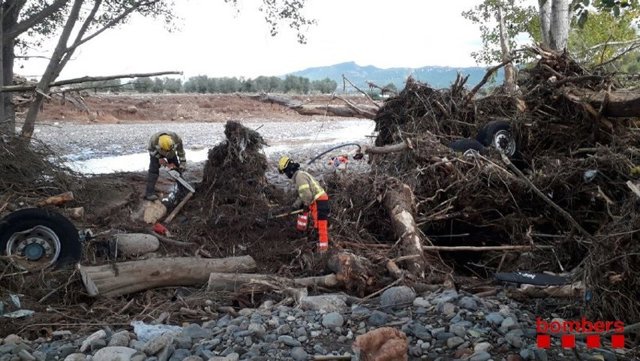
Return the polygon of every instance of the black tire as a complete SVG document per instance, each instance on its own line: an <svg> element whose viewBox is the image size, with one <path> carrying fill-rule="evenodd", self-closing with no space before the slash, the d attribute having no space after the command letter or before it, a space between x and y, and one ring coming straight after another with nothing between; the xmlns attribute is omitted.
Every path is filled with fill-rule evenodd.
<svg viewBox="0 0 640 361"><path fill-rule="evenodd" d="M463 153L469 150L475 150L479 153L484 153L484 147L481 143L476 140L472 139L462 138L464 139L459 139L454 141L449 144L449 147L454 151Z"/></svg>
<svg viewBox="0 0 640 361"><path fill-rule="evenodd" d="M513 135L511 131L511 126L509 122L500 120L495 120L489 122L481 127L478 131L476 138L483 146L488 147L492 147L497 148L495 144L494 145L496 135L500 134L504 134L508 135L510 142L513 142L512 147L509 151L507 148L507 144L503 144L502 148L506 154L510 157L514 155L517 149ZM503 150L497 149L501 152Z"/></svg>
<svg viewBox="0 0 640 361"><path fill-rule="evenodd" d="M75 263L80 260L82 248L79 238L79 233L76 227L64 216L54 211L45 209L35 208L30 208L17 211L10 214L0 220L0 254L7 254L7 245L13 235L19 232L31 229L37 226L42 226L53 232L59 241L59 252L57 257L51 257L46 264L36 261L27 261L23 264L24 268L33 269L40 269L52 266L58 266L71 263Z"/></svg>

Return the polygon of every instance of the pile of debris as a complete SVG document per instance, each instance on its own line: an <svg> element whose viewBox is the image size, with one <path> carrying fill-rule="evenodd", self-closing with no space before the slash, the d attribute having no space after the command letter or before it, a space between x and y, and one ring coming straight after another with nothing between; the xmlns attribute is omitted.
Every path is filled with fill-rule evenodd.
<svg viewBox="0 0 640 361"><path fill-rule="evenodd" d="M459 78L450 89L436 90L411 79L399 95L386 101L375 119L379 134L374 147L369 150L372 172L369 179L361 179L358 185L345 184L350 190L348 198L340 197L335 208L353 210L340 213L338 218L351 227L338 227L339 234L358 237L363 242L394 243L399 234L389 234L389 212L381 213L372 206L376 201L370 189L376 189L377 201L384 204L384 197L395 188L388 183L391 178L408 186L416 199L412 203L415 222L424 238L426 255L451 247L459 247L453 255L443 259L460 273L470 273L490 277L496 272L514 270L567 273L588 302L588 308L594 318L632 321L640 318L640 306L632 302L640 296L637 277L640 243L636 235L638 220L637 214L640 153L636 147L640 136L634 127L634 119L624 116L613 78L605 74L591 74L565 55L534 49L542 58L534 67L522 71L518 94L509 97L502 94L473 100L474 92L464 89L465 78ZM508 156L481 141L496 119L507 122L518 149ZM471 156L456 155L447 145L460 138L475 138L489 148ZM500 253L488 252L479 260L480 245L505 249Z"/></svg>

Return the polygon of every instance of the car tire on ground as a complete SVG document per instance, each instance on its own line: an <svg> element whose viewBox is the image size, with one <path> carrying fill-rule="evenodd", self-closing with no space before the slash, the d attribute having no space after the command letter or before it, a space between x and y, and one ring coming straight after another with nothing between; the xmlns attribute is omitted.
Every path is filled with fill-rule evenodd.
<svg viewBox="0 0 640 361"><path fill-rule="evenodd" d="M9 214L0 221L0 254L18 256L17 264L21 267L28 270L37 270L76 262L80 261L82 248L79 238L79 233L76 227L63 215L51 210L36 208L27 208Z"/></svg>
<svg viewBox="0 0 640 361"><path fill-rule="evenodd" d="M509 122L500 120L495 120L487 123L480 128L476 137L476 140L486 147L492 147L510 157L514 156L516 152L516 144L515 139L511 130L511 126Z"/></svg>

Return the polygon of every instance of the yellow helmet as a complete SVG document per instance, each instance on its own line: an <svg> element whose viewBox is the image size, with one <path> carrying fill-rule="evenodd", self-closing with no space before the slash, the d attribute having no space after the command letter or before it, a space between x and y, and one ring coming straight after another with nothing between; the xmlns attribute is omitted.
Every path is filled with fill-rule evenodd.
<svg viewBox="0 0 640 361"><path fill-rule="evenodd" d="M161 135L159 138L158 143L162 151L168 151L172 149L174 145L173 138L172 140L171 136L164 134L166 135Z"/></svg>
<svg viewBox="0 0 640 361"><path fill-rule="evenodd" d="M287 156L282 156L279 161L278 164L278 172L282 174L287 167L291 162L290 158Z"/></svg>

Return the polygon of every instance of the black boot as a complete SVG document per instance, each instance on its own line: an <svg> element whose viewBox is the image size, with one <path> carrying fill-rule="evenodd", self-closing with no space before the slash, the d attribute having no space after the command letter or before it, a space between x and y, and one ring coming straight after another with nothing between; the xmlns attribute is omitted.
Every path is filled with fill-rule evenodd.
<svg viewBox="0 0 640 361"><path fill-rule="evenodd" d="M151 201L157 200L159 198L158 197L155 193L155 187L158 177L159 179L159 174L157 174L149 173L148 175L145 193L144 199Z"/></svg>

